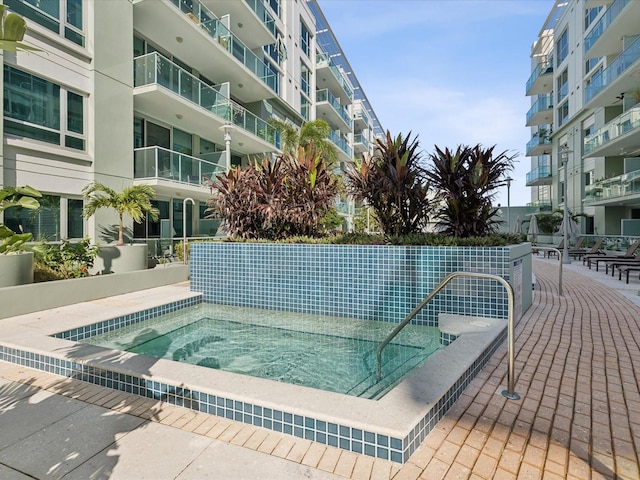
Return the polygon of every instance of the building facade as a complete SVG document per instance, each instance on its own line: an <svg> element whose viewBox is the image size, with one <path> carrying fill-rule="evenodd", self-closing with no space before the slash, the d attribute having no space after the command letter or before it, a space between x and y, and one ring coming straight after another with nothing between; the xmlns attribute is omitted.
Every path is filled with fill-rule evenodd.
<svg viewBox="0 0 640 480"><path fill-rule="evenodd" d="M526 185L532 187L532 205L540 211L568 208L571 213L581 213L586 216L580 223L581 234L640 236L640 2L633 0L569 0L556 1L532 48L532 73L526 85L526 95L531 97L531 107L526 116L526 125L531 127L532 136L526 147L526 155L531 157L531 171L527 174Z"/></svg>
<svg viewBox="0 0 640 480"><path fill-rule="evenodd" d="M27 20L25 43L40 50L35 52L4 52L2 86L4 103L3 144L0 160L0 186L31 185L45 194L38 214L19 212L4 220L10 227L52 240L89 236L103 243L113 239L114 212L102 211L88 220L82 220L82 189L93 180L118 190L133 184L150 184L154 188L160 220L129 225L129 235L139 240L211 235L217 232L217 221L205 219L206 202L211 193L207 180L232 165L245 165L252 160L279 154L279 134L269 123L274 118L297 124L322 117L331 127L330 139L338 147L340 163L348 163L373 140L374 130L381 127L345 58L316 1L250 0L46 0L6 0L4 4Z"/></svg>

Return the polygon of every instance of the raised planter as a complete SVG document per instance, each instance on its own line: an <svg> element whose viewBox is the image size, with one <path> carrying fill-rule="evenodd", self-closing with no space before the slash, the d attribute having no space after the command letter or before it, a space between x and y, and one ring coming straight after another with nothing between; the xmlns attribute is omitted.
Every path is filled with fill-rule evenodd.
<svg viewBox="0 0 640 480"><path fill-rule="evenodd" d="M109 273L122 273L148 269L148 261L147 257L148 247L146 244L135 244L133 245L127 245L123 246L111 245L100 247L100 250L94 262L94 266L90 273L108 274Z"/></svg>
<svg viewBox="0 0 640 480"><path fill-rule="evenodd" d="M7 287L11 286L29 284L33 282L33 252L22 252L15 254L0 255L0 287Z"/></svg>
<svg viewBox="0 0 640 480"><path fill-rule="evenodd" d="M500 247L441 247L419 246L266 244L204 242L192 244L190 268L192 290L202 292L207 302L259 308L397 322L402 321L447 274L458 271L487 273L501 276L510 282L516 294L516 320L532 303L531 247L529 243ZM473 279L456 279L416 317L416 323L436 326L438 313L450 313L485 317L506 318L508 301L506 291L493 280Z"/></svg>

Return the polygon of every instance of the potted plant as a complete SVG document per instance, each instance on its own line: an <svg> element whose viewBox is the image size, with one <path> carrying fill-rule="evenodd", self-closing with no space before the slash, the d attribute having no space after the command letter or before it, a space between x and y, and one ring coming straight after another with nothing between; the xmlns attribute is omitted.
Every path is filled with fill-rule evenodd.
<svg viewBox="0 0 640 480"><path fill-rule="evenodd" d="M116 245L101 247L98 257L103 261L102 273L123 272L138 270L147 268L147 244L125 246L124 237L124 219L125 215L131 218L137 223L141 223L148 214L155 222L159 215L158 209L152 206L151 201L156 195L150 185L134 185L126 188L119 192L99 182L92 182L83 189L83 195L85 199L85 205L83 211L83 217L88 218L94 215L98 210L103 208L115 210L118 216L118 240ZM100 265L95 265L99 269Z"/></svg>
<svg viewBox="0 0 640 480"><path fill-rule="evenodd" d="M32 239L32 233L17 233L2 223L0 223L0 287L32 283L33 279L33 252L25 252L25 244ZM41 193L29 186L22 187L4 187L0 192L0 213L11 207L34 209L39 208L39 203L37 199L42 197Z"/></svg>

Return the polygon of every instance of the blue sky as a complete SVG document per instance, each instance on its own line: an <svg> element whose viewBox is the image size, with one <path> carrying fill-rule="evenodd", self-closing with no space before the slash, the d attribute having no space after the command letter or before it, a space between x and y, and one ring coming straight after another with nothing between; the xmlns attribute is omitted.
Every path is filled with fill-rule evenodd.
<svg viewBox="0 0 640 480"><path fill-rule="evenodd" d="M520 154L516 160L510 194L511 206L524 205L531 201L525 177L530 168L530 158L524 156L525 145L530 139L530 129L524 126L526 113L531 106L529 97L525 97L525 84L531 72L530 53L531 47L553 5L553 0L317 0L384 128L394 135L411 132L418 134L421 146L427 153L434 152L434 146L454 148L460 144L492 146L497 144L496 150ZM507 206L507 187L499 191L496 202Z"/></svg>

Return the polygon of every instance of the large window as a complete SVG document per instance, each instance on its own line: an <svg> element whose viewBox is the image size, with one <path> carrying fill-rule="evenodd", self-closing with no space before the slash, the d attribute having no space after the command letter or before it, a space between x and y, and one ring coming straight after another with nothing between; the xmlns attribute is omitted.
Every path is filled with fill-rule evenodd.
<svg viewBox="0 0 640 480"><path fill-rule="evenodd" d="M559 66L567 56L569 48L568 47L568 30L565 30L560 37L557 43L556 48L556 59L557 61L556 66Z"/></svg>
<svg viewBox="0 0 640 480"><path fill-rule="evenodd" d="M301 61L301 67L300 82L301 90L308 96L310 96L310 71L306 64Z"/></svg>
<svg viewBox="0 0 640 480"><path fill-rule="evenodd" d="M568 118L569 114L569 109L568 100L563 103L563 104L559 106L557 111L558 117L558 126L560 126L564 124Z"/></svg>
<svg viewBox="0 0 640 480"><path fill-rule="evenodd" d="M588 28L593 22L597 17L603 7L601 6L597 6L599 7L589 8L585 9L585 21L584 26L585 32L586 32Z"/></svg>
<svg viewBox="0 0 640 480"><path fill-rule="evenodd" d="M310 57L310 53L311 41L312 37L308 29L302 20L300 23L300 44L303 51L308 57Z"/></svg>
<svg viewBox="0 0 640 480"><path fill-rule="evenodd" d="M82 0L5 0L5 4L13 11L29 19L75 43L80 46L84 46L85 40L83 29L83 17Z"/></svg>
<svg viewBox="0 0 640 480"><path fill-rule="evenodd" d="M556 78L557 85L556 89L557 93L557 97L556 104L560 104L563 99L568 95L568 69L566 69Z"/></svg>
<svg viewBox="0 0 640 480"><path fill-rule="evenodd" d="M5 64L4 69L4 125L5 133L60 145L79 150L85 150L84 101L84 96L65 90L56 84Z"/></svg>

